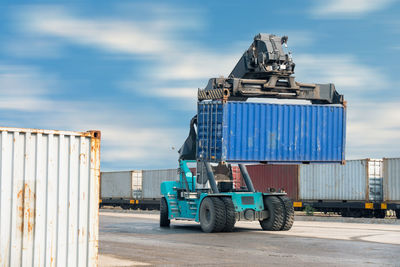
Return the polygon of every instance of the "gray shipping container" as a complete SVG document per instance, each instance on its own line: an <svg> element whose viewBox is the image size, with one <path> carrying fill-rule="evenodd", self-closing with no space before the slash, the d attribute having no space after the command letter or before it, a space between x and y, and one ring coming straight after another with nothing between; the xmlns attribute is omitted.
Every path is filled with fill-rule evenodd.
<svg viewBox="0 0 400 267"><path fill-rule="evenodd" d="M326 200L339 201L343 200L354 201L369 201L368 163L368 159L362 160L348 160L345 165L335 164L300 165L299 174L299 199L306 200Z"/></svg>
<svg viewBox="0 0 400 267"><path fill-rule="evenodd" d="M164 181L175 181L179 180L178 169L162 169L160 170L143 170L142 173L143 178L142 183L142 199L157 199L161 198L160 189L160 184Z"/></svg>
<svg viewBox="0 0 400 267"><path fill-rule="evenodd" d="M384 179L384 201L389 202L396 202L400 203L400 158L386 158L383 160L384 164L384 169L383 173Z"/></svg>
<svg viewBox="0 0 400 267"><path fill-rule="evenodd" d="M142 175L142 171L131 170L133 171L104 172L101 173L101 198L122 198L127 199L134 198L133 192L140 191L141 189Z"/></svg>
<svg viewBox="0 0 400 267"><path fill-rule="evenodd" d="M96 131L84 132L73 132L30 129L8 128L0 128L0 243L0 266L96 266L98 250L98 229L99 219L98 214L100 163L100 132Z"/></svg>

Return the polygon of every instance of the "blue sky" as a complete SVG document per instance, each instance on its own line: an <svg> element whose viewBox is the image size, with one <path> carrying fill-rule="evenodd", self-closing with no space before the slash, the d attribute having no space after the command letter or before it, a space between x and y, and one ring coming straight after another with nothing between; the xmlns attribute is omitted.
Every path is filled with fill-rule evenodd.
<svg viewBox="0 0 400 267"><path fill-rule="evenodd" d="M348 100L347 159L400 156L400 81L399 77L400 45L400 13L399 0L327 0L323 1L179 1L142 2L136 1L100 1L90 4L74 1L55 4L51 1L30 3L1 1L0 11L0 125L7 126L84 131L94 129L102 130L102 169L109 170L176 167L178 150L187 136L189 121L196 111L196 89L205 86L209 78L228 75L256 34L262 32L289 36L288 44L296 64L296 79L302 82L335 83L337 89Z"/></svg>

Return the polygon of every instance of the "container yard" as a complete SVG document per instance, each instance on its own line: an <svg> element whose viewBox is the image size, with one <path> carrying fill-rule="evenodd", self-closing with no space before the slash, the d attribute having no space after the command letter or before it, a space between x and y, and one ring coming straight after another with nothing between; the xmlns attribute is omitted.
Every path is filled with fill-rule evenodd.
<svg viewBox="0 0 400 267"><path fill-rule="evenodd" d="M400 46L399 22L400 6L396 0L284 1L259 1L249 4L232 1L116 1L78 2L61 0L55 3L22 1L18 3L7 1L1 5L0 94L0 267L69 267L192 266L400 266L400 99L398 67Z"/></svg>
<svg viewBox="0 0 400 267"><path fill-rule="evenodd" d="M398 159L363 159L361 160L349 160L344 164L294 165L264 164L246 165L248 172L252 179L255 190L259 192L278 191L284 191L294 203L294 208L299 211L303 210L308 206L313 208L317 211L332 212L347 217L383 217L388 209L398 214L400 201L395 197L390 197L397 193L393 189L390 196L386 196L387 186L392 184L395 189L398 178L396 170L388 173L387 168L397 168L396 166ZM120 206L125 209L159 209L160 194L156 190L152 194L146 193L148 197L141 197L142 190L136 191L137 197L133 197L135 189L131 189L129 198L120 197L113 200L103 196L101 206ZM147 183L160 183L164 181L178 181L179 179L176 169L134 171L136 173L157 173L156 177L152 175L147 176ZM232 178L235 188L239 189L245 184L239 170L238 166L232 166ZM115 175L114 183L118 183L119 172L101 173L101 178ZM141 183L146 184L145 177L143 176ZM110 185L111 189L120 185ZM196 171L194 168L191 172L195 175ZM388 167L384 164L390 164Z"/></svg>

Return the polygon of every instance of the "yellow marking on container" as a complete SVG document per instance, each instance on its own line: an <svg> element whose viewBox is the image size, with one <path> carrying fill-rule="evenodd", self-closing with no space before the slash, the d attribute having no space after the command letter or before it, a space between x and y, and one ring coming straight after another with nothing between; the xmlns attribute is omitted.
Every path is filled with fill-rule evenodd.
<svg viewBox="0 0 400 267"><path fill-rule="evenodd" d="M365 203L365 209L373 209L373 203Z"/></svg>
<svg viewBox="0 0 400 267"><path fill-rule="evenodd" d="M130 200L130 204L135 204L135 200Z"/></svg>
<svg viewBox="0 0 400 267"><path fill-rule="evenodd" d="M99 199L99 203L102 203L102 199Z"/></svg>
<svg viewBox="0 0 400 267"><path fill-rule="evenodd" d="M381 203L381 209L387 209L387 203Z"/></svg>
<svg viewBox="0 0 400 267"><path fill-rule="evenodd" d="M139 204L139 200L136 200L136 204Z"/></svg>
<svg viewBox="0 0 400 267"><path fill-rule="evenodd" d="M302 207L302 202L293 202L293 207Z"/></svg>

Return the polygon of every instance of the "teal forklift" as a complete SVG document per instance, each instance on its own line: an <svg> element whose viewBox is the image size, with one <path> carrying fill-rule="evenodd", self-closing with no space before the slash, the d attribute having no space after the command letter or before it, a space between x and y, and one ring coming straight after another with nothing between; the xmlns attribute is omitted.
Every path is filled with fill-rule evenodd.
<svg viewBox="0 0 400 267"><path fill-rule="evenodd" d="M191 121L189 136L180 150L179 167L179 181L168 181L161 184L160 227L168 227L173 219L199 222L204 232L231 232L237 221L259 221L262 229L270 231L286 231L291 229L294 221L294 209L291 201L284 192L256 192L244 163L269 163L264 160L252 160L248 158L238 158L234 161L224 160L222 154L226 153L225 149L214 150L228 138L220 138L224 134L232 136L250 132L243 128L244 124L253 126L262 119L259 116L250 122L250 112L239 117L234 109L231 114L238 117L228 117L224 111L230 102L245 102L250 98L266 98L308 100L316 109L325 104L345 105L343 98L335 89L334 84L314 84L297 82L293 77L295 65L289 52L285 50L288 38L267 34L258 34L249 48L240 59L228 77L211 78L205 88L198 90L198 105L206 103L203 110L198 109L198 113ZM250 139L246 137L236 138L235 144L242 149L241 155L249 155L249 148L256 152L267 149L277 149L278 146L270 147L265 143L269 140L280 141L272 132L281 128L278 124L267 132L264 122L273 120L263 113L263 126L255 131L257 135ZM223 179L216 179L215 167L210 163L216 163L229 169L229 164L238 163L245 186L238 188L233 185L232 178L228 171ZM278 145L290 153L298 147L283 142ZM229 120L238 126L228 129L219 122L224 119ZM343 146L334 151L343 151L343 153L335 153L344 160L344 142L335 142ZM196 175L193 175L187 164L196 164ZM263 142L256 139L268 135L268 140ZM197 129L197 117L204 124ZM204 145L208 148L202 152L198 150ZM287 157L279 164L288 164ZM297 151L297 155L301 156L306 153ZM314 148L321 150L319 143ZM316 151L307 151L314 156ZM306 136L303 131L299 138ZM337 129L336 124L329 129ZM330 110L325 112L333 112L334 108ZM293 128L299 129L299 124ZM205 132L206 127L211 132ZM212 150L216 153L207 153Z"/></svg>
<svg viewBox="0 0 400 267"><path fill-rule="evenodd" d="M171 219L180 220L187 220L199 222L203 231L208 233L213 232L232 232L237 221L259 221L263 230L278 231L286 231L292 228L294 217L294 211L292 203L285 193L280 193L272 192L268 193L256 192L245 166L241 164L238 165L247 188L233 189L233 182L216 182L211 164L207 162L197 162L198 166L204 164L210 188L196 188L196 185L202 185L196 182L196 176L194 176L188 166L189 162L196 163L195 161L180 160L179 165L180 178L179 181L169 181L161 183L160 222L160 227L169 227Z"/></svg>

